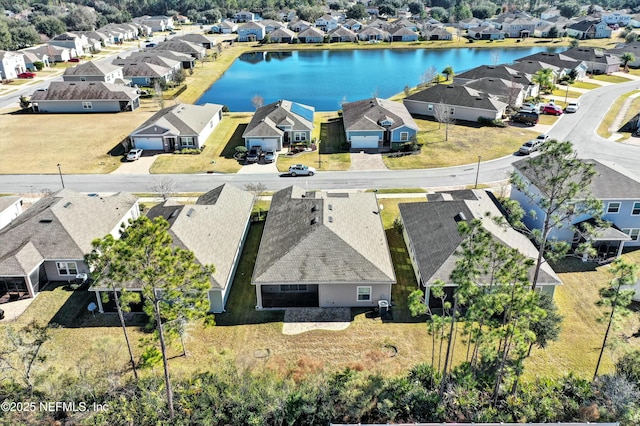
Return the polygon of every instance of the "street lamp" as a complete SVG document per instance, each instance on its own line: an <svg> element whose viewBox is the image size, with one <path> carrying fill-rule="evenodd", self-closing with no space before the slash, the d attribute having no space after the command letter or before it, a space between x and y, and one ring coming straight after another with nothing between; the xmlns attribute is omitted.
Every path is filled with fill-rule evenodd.
<svg viewBox="0 0 640 426"><path fill-rule="evenodd" d="M479 173L479 169L481 160L481 156L478 156L478 160L476 174L474 189L477 189L478 183Z"/></svg>
<svg viewBox="0 0 640 426"><path fill-rule="evenodd" d="M565 101L565 105L567 103L568 93L569 86L569 82L567 80L566 85Z"/></svg>
<svg viewBox="0 0 640 426"><path fill-rule="evenodd" d="M64 182L61 170L61 166L59 162L57 165L58 171L59 169L59 174L63 190L65 187Z"/></svg>
<svg viewBox="0 0 640 426"><path fill-rule="evenodd" d="M322 166L322 163L320 150L320 146L321 140L317 139L319 140L316 140L316 146L318 153L318 166L319 170Z"/></svg>

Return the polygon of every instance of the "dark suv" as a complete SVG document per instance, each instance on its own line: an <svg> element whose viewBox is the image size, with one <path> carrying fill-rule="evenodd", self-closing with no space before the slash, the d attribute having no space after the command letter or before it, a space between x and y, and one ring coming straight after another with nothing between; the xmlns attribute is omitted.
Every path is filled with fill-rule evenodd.
<svg viewBox="0 0 640 426"><path fill-rule="evenodd" d="M255 147L251 147L246 156L246 162L249 163L257 163L262 153L261 147L257 146L253 146Z"/></svg>
<svg viewBox="0 0 640 426"><path fill-rule="evenodd" d="M534 112L520 111L515 114L511 116L511 121L516 122L523 123L527 125L532 126L536 125L539 121L539 114Z"/></svg>

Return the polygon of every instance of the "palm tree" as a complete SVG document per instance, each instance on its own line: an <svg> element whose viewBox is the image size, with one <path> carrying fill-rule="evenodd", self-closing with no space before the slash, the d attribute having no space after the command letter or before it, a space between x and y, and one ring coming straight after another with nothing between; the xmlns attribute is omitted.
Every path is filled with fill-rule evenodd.
<svg viewBox="0 0 640 426"><path fill-rule="evenodd" d="M552 79L552 69L548 68L542 68L535 73L532 79L534 83L538 84L539 88L539 93L550 89L553 84Z"/></svg>
<svg viewBox="0 0 640 426"><path fill-rule="evenodd" d="M447 66L442 70L442 74L446 75L447 79L447 82L449 79L453 79L454 75L454 70L452 66Z"/></svg>
<svg viewBox="0 0 640 426"><path fill-rule="evenodd" d="M625 72L629 72L628 63L630 62L634 62L636 58L634 54L630 52L624 52L620 57L623 63L623 67Z"/></svg>

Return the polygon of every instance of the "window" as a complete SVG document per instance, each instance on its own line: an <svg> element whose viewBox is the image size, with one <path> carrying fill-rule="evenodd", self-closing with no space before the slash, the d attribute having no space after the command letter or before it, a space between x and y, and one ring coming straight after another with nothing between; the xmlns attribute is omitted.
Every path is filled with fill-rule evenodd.
<svg viewBox="0 0 640 426"><path fill-rule="evenodd" d="M609 202L607 208L607 213L610 214L615 214L619 213L620 208L621 204L620 202Z"/></svg>
<svg viewBox="0 0 640 426"><path fill-rule="evenodd" d="M300 141L306 141L306 133L304 132L295 132L294 135L294 140L299 142Z"/></svg>
<svg viewBox="0 0 640 426"><path fill-rule="evenodd" d="M634 241L639 241L640 233L640 228L635 228L631 229L623 229L622 231L626 234Z"/></svg>
<svg viewBox="0 0 640 426"><path fill-rule="evenodd" d="M450 107L449 110L450 114L453 115L455 114L455 109L454 107Z"/></svg>
<svg viewBox="0 0 640 426"><path fill-rule="evenodd" d="M58 274L61 275L72 275L74 276L78 274L77 266L76 262L56 262L56 266L58 270Z"/></svg>
<svg viewBox="0 0 640 426"><path fill-rule="evenodd" d="M403 141L407 141L409 140L408 133L409 132L400 132L400 140Z"/></svg>
<svg viewBox="0 0 640 426"><path fill-rule="evenodd" d="M92 109L92 103L90 102L82 102L82 105L83 109Z"/></svg>
<svg viewBox="0 0 640 426"><path fill-rule="evenodd" d="M358 286L357 289L357 301L369 301L371 300L371 296L372 288L369 286Z"/></svg>
<svg viewBox="0 0 640 426"><path fill-rule="evenodd" d="M433 106L432 104L428 104L428 111L433 111Z"/></svg>
<svg viewBox="0 0 640 426"><path fill-rule="evenodd" d="M188 146L190 147L195 146L195 141L193 137L182 137L181 140L183 146Z"/></svg>
<svg viewBox="0 0 640 426"><path fill-rule="evenodd" d="M632 210L632 215L640 215L640 202L634 202Z"/></svg>
<svg viewBox="0 0 640 426"><path fill-rule="evenodd" d="M280 285L280 291L283 292L306 292L307 290L307 285L299 284L294 284L290 285Z"/></svg>

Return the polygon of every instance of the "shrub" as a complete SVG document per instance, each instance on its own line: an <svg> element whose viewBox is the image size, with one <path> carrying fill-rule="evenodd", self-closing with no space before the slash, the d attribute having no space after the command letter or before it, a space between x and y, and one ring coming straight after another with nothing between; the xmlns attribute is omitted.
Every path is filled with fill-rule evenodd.
<svg viewBox="0 0 640 426"><path fill-rule="evenodd" d="M182 149L179 149L175 151L175 154L189 154L196 155L201 153L202 152L200 149L190 148L186 148Z"/></svg>
<svg viewBox="0 0 640 426"><path fill-rule="evenodd" d="M493 119L484 117L479 117L477 121L481 124L486 126L499 127L506 127L506 123L505 123L501 120L497 119Z"/></svg>

